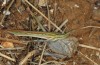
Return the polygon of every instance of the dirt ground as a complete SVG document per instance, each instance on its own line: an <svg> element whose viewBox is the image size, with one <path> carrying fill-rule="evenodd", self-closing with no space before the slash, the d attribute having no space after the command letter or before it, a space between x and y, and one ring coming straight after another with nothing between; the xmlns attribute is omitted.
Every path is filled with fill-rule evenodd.
<svg viewBox="0 0 100 65"><path fill-rule="evenodd" d="M98 0L50 0L46 1L48 2L45 6L43 5L38 5L39 0L29 0L29 2L30 2L44 14L52 21L58 26L59 26L66 20L68 20L61 29L64 32L69 32L73 30L76 30L72 32L71 32L70 36L72 36L76 37L79 41L80 44L84 44L86 45L95 47L100 48L100 1ZM51 24L44 18L41 18L41 15L37 12L30 6L24 1L16 0L14 1L12 6L8 9L9 5L13 0L9 1L4 5L1 4L3 4L3 0L1 0L0 3L0 31L0 37L17 40L32 40L32 38L29 38L12 36L8 34L2 32L2 30L20 30L37 31L44 31L38 26L40 25L36 22L34 22L36 17L39 21L40 21L42 25L48 33L49 32L54 32L56 28ZM74 55L69 59L63 59L57 60L50 58L52 57L44 56L43 61L43 63L47 61L52 61L63 62L67 64L65 65L100 65L100 51L95 50L86 48L84 47L80 47L79 45L78 50L75 55ZM18 65L15 63L19 63L24 56L25 58L25 54L26 54L34 48L36 49L38 48L35 48L35 45L39 45L40 47L40 49L43 45L43 43L41 44L33 42L27 45L19 44L15 44L13 43L15 47L23 47L25 48L24 52L21 48L21 50L12 50L14 51L4 50L0 50L0 52L1 52L7 55L16 59L17 59L17 62L13 62L8 60L5 58L0 57L0 65ZM39 65L34 63L38 63L39 62L39 55L37 54L35 54L35 56L29 59L29 62L27 62L23 65ZM9 14L4 16L3 12L7 10L11 13ZM3 44L6 42L0 39L1 47L3 42ZM11 52L16 54L14 55L10 55ZM89 59L85 58L87 57L91 59ZM57 64L60 65L64 65L62 64ZM57 32L61 33L60 31ZM16 51L18 53L15 53ZM54 65L52 64L51 64L50 65ZM40 52L39 54L41 54ZM50 64L46 64L48 65ZM33 17L35 18L32 18Z"/></svg>

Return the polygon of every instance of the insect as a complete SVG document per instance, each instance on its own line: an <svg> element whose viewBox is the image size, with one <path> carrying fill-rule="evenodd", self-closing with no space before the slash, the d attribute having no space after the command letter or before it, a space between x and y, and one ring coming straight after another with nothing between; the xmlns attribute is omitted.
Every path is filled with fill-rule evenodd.
<svg viewBox="0 0 100 65"><path fill-rule="evenodd" d="M7 31L7 32L16 36L21 36L34 37L48 40L54 41L60 39L67 38L68 36L68 34L62 34L50 32L37 32L31 31L27 31L13 30L9 30L11 31Z"/></svg>
<svg viewBox="0 0 100 65"><path fill-rule="evenodd" d="M50 32L40 32L26 31L13 30L11 31L7 31L10 33L15 35L16 36L23 36L34 37L48 40L48 45L50 49L54 52L59 54L62 55L63 59L65 57L71 58L69 57L73 57L72 56L77 50L78 43L78 39L74 37L69 37L68 34L61 34ZM59 55L57 56L60 58L61 58Z"/></svg>

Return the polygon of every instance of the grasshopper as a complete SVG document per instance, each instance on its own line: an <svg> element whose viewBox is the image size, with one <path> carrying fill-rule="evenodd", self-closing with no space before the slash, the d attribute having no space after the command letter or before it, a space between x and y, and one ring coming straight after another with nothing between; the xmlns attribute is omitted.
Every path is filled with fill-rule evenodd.
<svg viewBox="0 0 100 65"><path fill-rule="evenodd" d="M15 30L11 30L7 32L16 36L23 36L32 37L44 39L53 41L61 39L64 39L68 37L68 34L62 34L50 32L39 32L29 31L25 31Z"/></svg>

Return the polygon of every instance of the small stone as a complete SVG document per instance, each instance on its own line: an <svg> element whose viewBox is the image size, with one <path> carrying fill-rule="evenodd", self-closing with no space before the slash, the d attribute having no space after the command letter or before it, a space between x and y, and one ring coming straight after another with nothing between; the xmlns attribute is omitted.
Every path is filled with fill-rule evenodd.
<svg viewBox="0 0 100 65"><path fill-rule="evenodd" d="M8 15L12 14L10 13L12 12L4 10L3 13L3 14Z"/></svg>
<svg viewBox="0 0 100 65"><path fill-rule="evenodd" d="M1 45L5 48L14 48L14 46L12 42L2 42Z"/></svg>

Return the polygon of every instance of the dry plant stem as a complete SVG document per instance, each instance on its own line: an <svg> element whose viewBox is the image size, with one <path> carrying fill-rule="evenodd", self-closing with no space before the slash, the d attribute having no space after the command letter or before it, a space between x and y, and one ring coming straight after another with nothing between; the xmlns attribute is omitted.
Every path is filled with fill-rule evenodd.
<svg viewBox="0 0 100 65"><path fill-rule="evenodd" d="M88 57L79 51L78 51L80 54L93 63L95 64L93 65L98 65L98 64Z"/></svg>
<svg viewBox="0 0 100 65"><path fill-rule="evenodd" d="M27 3L35 10L48 21L54 26L61 32L63 31L55 24L50 20L42 13L35 7L27 0L23 0Z"/></svg>
<svg viewBox="0 0 100 65"><path fill-rule="evenodd" d="M59 26L60 30L68 21L68 19L67 19ZM55 32L58 32L58 29L56 29Z"/></svg>
<svg viewBox="0 0 100 65"><path fill-rule="evenodd" d="M50 61L46 62L40 65L48 65L48 63L54 63L56 65L61 65L59 62L55 61ZM62 64L65 65L67 64Z"/></svg>
<svg viewBox="0 0 100 65"><path fill-rule="evenodd" d="M35 19L39 26L42 30L42 31L46 32L46 31L45 29L42 25L37 19L34 15L32 11L30 9L30 12L31 16Z"/></svg>
<svg viewBox="0 0 100 65"><path fill-rule="evenodd" d="M48 19L50 19L50 14L48 2L50 2L48 0L46 1L47 5L47 9L48 15ZM48 28L49 30L48 31L52 30L51 29L51 25L49 21L48 23Z"/></svg>
<svg viewBox="0 0 100 65"><path fill-rule="evenodd" d="M54 21L57 25L57 16L56 18L57 14L57 2L55 0L54 5Z"/></svg>
<svg viewBox="0 0 100 65"><path fill-rule="evenodd" d="M42 53L40 57L39 64L37 65L41 65L42 60L45 49L47 44L46 45L46 41L42 52Z"/></svg>
<svg viewBox="0 0 100 65"><path fill-rule="evenodd" d="M0 48L0 51L4 51L7 50L5 51L10 50L24 50L24 47L19 47L17 48Z"/></svg>
<svg viewBox="0 0 100 65"><path fill-rule="evenodd" d="M15 57L12 51L11 50L7 50L10 55L14 60L15 58Z"/></svg>
<svg viewBox="0 0 100 65"><path fill-rule="evenodd" d="M32 50L34 51L29 52L24 59L21 59L23 60L19 62L19 65L24 65L24 63L26 63L29 58L33 56L36 52L36 50Z"/></svg>
<svg viewBox="0 0 100 65"><path fill-rule="evenodd" d="M86 26L81 28L75 29L74 29L68 32L70 34L71 34L77 31L78 30L82 30L87 28L91 28L100 29L100 27L98 26Z"/></svg>
<svg viewBox="0 0 100 65"><path fill-rule="evenodd" d="M89 35L89 39L91 37L96 30L96 28L93 28Z"/></svg>
<svg viewBox="0 0 100 65"><path fill-rule="evenodd" d="M3 54L0 52L0 56L5 58L11 61L15 62L16 60L8 56Z"/></svg>
<svg viewBox="0 0 100 65"><path fill-rule="evenodd" d="M3 41L7 41L20 44L24 44L25 43L17 40L16 40L4 38L0 37L0 40Z"/></svg>
<svg viewBox="0 0 100 65"><path fill-rule="evenodd" d="M10 8L15 0L12 0L7 9L4 15L3 16L2 20L1 20L0 24L1 26L4 21L4 19L6 15L7 11L9 11Z"/></svg>
<svg viewBox="0 0 100 65"><path fill-rule="evenodd" d="M81 44L78 45L81 47L83 47L91 49L96 50L100 52L100 48L98 48L94 47Z"/></svg>
<svg viewBox="0 0 100 65"><path fill-rule="evenodd" d="M95 28L100 28L100 26L87 26L80 29L90 28L92 27Z"/></svg>

